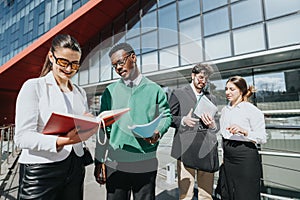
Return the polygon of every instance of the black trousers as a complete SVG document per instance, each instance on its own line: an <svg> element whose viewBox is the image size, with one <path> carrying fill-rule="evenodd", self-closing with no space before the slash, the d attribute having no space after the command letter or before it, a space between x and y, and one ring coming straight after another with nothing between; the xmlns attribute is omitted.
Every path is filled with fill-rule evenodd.
<svg viewBox="0 0 300 200"><path fill-rule="evenodd" d="M24 199L39 200L83 200L83 185L85 173L85 168L83 164L83 159L75 154L73 150L70 154L65 160L57 162L52 163L40 164L20 164L20 170L18 200L26 200Z"/></svg>
<svg viewBox="0 0 300 200"><path fill-rule="evenodd" d="M228 140L223 139L224 159L224 166L229 198L231 200L260 200L260 180L262 173L261 163L257 148L253 142L247 142Z"/></svg>
<svg viewBox="0 0 300 200"><path fill-rule="evenodd" d="M107 196L107 200L129 200L132 192L134 200L155 200L155 185L156 181L157 167L155 171L147 171L143 172L139 171L139 173L129 172L131 170L122 170L114 168L107 166L107 175L108 175L106 184ZM134 168L141 163L137 163L133 164L132 168ZM127 168L130 164L127 163L125 168ZM157 162L157 160L153 159L152 162Z"/></svg>

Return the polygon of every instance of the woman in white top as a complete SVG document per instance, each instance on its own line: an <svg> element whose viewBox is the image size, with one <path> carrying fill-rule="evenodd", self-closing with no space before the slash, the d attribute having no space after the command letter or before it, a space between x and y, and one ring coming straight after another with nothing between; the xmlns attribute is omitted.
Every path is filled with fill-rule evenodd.
<svg viewBox="0 0 300 200"><path fill-rule="evenodd" d="M266 136L264 116L260 110L252 104L248 102L248 98L253 94L254 90L252 86L248 87L245 79L239 76L235 76L228 79L225 89L226 97L229 102L227 106L222 109L220 121L220 130L223 138L224 160L225 177L220 177L226 180L225 183L227 184L229 199L232 200L260 200L260 189L261 167L261 163L256 144L261 144L266 143Z"/></svg>
<svg viewBox="0 0 300 200"><path fill-rule="evenodd" d="M44 135L42 131L52 112L62 112L83 115L88 112L87 100L85 91L78 87L74 87L70 79L76 74L80 66L81 50L77 41L69 35L58 35L52 40L52 45L47 55L40 77L31 79L24 83L18 95L16 106L16 117L15 122L16 126L14 139L16 144L22 151L19 159L20 167L20 174L18 199L61 200L83 200L83 183L85 172L82 156L84 155L82 141L87 139L97 131L95 129L78 134L79 130L75 128L64 135Z"/></svg>

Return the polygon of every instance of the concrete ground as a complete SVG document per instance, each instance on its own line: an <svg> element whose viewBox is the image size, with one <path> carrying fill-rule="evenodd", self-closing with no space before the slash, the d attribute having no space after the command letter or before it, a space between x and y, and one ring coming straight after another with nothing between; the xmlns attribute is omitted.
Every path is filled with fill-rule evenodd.
<svg viewBox="0 0 300 200"><path fill-rule="evenodd" d="M174 164L176 163L174 159L170 157L170 149L172 142L173 134L172 132L168 132L161 141L158 152L159 167L158 171L156 187L156 200L172 200L178 199L178 194L177 183L175 179L175 175L167 176L166 166L169 165L169 169L174 169L175 171L175 166L170 164ZM18 174L19 166L17 160L18 156L16 154L14 157L10 157L9 163L6 162L2 164L2 167L0 177L0 190L1 200L13 200L17 198L18 182L19 172ZM94 165L90 165L86 167L86 173L84 191L84 199L87 200L102 199L106 199L105 188L104 186L100 186L95 180L93 175ZM96 139L92 138L87 141L87 145L92 152L92 156L94 153L95 140Z"/></svg>

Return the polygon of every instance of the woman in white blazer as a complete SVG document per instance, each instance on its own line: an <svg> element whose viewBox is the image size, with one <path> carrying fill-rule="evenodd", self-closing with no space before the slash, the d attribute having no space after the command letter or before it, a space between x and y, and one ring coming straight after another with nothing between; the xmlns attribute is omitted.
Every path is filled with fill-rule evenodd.
<svg viewBox="0 0 300 200"><path fill-rule="evenodd" d="M24 83L18 95L16 106L16 117L15 122L16 126L14 139L16 144L22 151L19 159L20 167L20 174L18 199L41 199L54 200L62 199L83 200L83 183L85 172L82 156L83 156L83 150L82 141L87 139L97 131L95 129L78 134L78 130L75 128L64 135L46 135L41 133L52 112L59 112L83 115L88 112L87 100L85 91L77 86L73 85L70 79L76 74L80 66L81 50L77 41L69 35L58 35L52 40L52 45L47 55L40 77L31 79Z"/></svg>

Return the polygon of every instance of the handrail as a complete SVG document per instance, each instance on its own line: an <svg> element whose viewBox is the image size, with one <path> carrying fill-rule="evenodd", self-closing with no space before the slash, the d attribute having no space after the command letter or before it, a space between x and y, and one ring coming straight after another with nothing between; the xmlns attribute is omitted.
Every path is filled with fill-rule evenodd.
<svg viewBox="0 0 300 200"><path fill-rule="evenodd" d="M283 196L274 195L263 193L260 194L262 195L260 196L265 197L269 199L282 200L295 200L295 198L281 197Z"/></svg>
<svg viewBox="0 0 300 200"><path fill-rule="evenodd" d="M288 130L300 130L300 126L298 125L266 125L266 129L273 129Z"/></svg>
<svg viewBox="0 0 300 200"><path fill-rule="evenodd" d="M300 158L300 153L291 153L279 152L265 151L261 150L260 149L259 154L264 155L269 155L276 156L287 157Z"/></svg>
<svg viewBox="0 0 300 200"><path fill-rule="evenodd" d="M2 164L5 162L9 163L9 160L10 156L14 157L15 155L15 147L13 138L14 136L15 129L15 125L13 124L9 124L11 125L7 125L0 127L0 175L2 172ZM3 157L4 147L7 154L6 158L3 161Z"/></svg>
<svg viewBox="0 0 300 200"><path fill-rule="evenodd" d="M286 110L262 110L262 111L265 115L276 114L300 114L300 109L288 109Z"/></svg>

